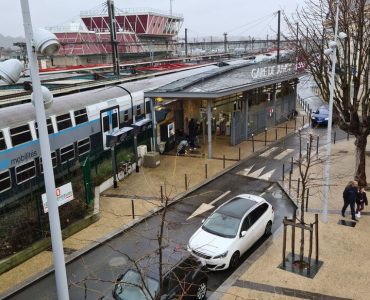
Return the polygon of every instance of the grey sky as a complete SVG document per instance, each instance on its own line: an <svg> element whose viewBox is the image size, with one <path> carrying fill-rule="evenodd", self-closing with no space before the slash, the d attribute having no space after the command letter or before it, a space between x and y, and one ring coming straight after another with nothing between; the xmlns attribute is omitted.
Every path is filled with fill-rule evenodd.
<svg viewBox="0 0 370 300"><path fill-rule="evenodd" d="M304 0L208 0L173 0L172 4L173 12L183 14L185 20L180 35L183 35L184 28L188 28L188 33L190 37L222 36L223 32L227 32L230 36L235 35L264 37L268 34L271 36L276 35L277 17L273 17L273 13L280 9L285 10L288 14L293 13L295 9ZM33 26L36 27L46 27L59 25L64 23L74 17L78 16L81 10L86 10L100 6L105 0L29 0ZM0 0L1 7L0 12L0 33L4 35L17 36L24 36L20 4L20 0ZM120 8L142 8L146 7L165 11L169 11L170 7L170 0L115 0L115 5Z"/></svg>

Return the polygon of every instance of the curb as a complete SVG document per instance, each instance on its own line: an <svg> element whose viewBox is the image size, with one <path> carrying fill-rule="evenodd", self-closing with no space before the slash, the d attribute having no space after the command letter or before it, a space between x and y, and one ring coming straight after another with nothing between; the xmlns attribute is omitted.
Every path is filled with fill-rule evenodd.
<svg viewBox="0 0 370 300"><path fill-rule="evenodd" d="M165 207L156 207L147 213L136 219L131 221L120 228L103 237L98 239L87 246L71 254L65 258L65 264L67 265L81 256L93 250L103 244L122 234L136 225L141 223L155 214L163 210ZM263 152L268 147L274 146L297 132L293 131L280 139L272 142L265 147L265 146L259 150L252 153L239 161L228 167L227 167L215 175L191 187L187 190L175 196L173 200L167 204L169 207L178 202L196 190L221 176L242 164L244 160L253 158ZM1 299L6 299L9 297L17 294L36 282L37 282L54 272L54 267L50 266L44 270L16 285L2 294L0 294ZM223 286L222 284L219 288Z"/></svg>

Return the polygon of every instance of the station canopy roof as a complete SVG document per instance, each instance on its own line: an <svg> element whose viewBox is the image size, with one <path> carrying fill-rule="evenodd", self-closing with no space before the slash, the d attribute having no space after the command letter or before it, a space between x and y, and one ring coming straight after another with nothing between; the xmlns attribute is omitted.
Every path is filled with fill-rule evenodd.
<svg viewBox="0 0 370 300"><path fill-rule="evenodd" d="M195 75L180 79L150 91L145 92L144 96L150 98L171 98L206 99L217 98L273 84L298 78L302 73L296 70L295 63L263 63L253 64L244 60L239 60L232 63L228 63L216 69L209 70Z"/></svg>

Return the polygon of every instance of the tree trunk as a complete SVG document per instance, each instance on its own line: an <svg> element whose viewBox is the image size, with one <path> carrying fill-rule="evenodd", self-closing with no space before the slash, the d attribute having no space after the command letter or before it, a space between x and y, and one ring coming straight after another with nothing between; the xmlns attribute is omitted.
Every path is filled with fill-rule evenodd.
<svg viewBox="0 0 370 300"><path fill-rule="evenodd" d="M366 151L367 137L366 133L361 135L357 135L355 140L356 150L355 172L355 180L358 181L359 186L367 187L366 174Z"/></svg>

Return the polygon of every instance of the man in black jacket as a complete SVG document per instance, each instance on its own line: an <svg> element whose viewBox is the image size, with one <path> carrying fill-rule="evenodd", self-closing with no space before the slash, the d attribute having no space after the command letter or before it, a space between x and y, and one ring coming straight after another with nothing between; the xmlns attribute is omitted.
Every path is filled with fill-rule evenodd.
<svg viewBox="0 0 370 300"><path fill-rule="evenodd" d="M355 205L357 200L358 194L358 182L356 181L352 181L350 185L346 187L343 193L344 206L343 207L341 213L342 211L342 216L345 217L345 212L349 204L351 210L352 220L354 221L358 221L355 216Z"/></svg>

